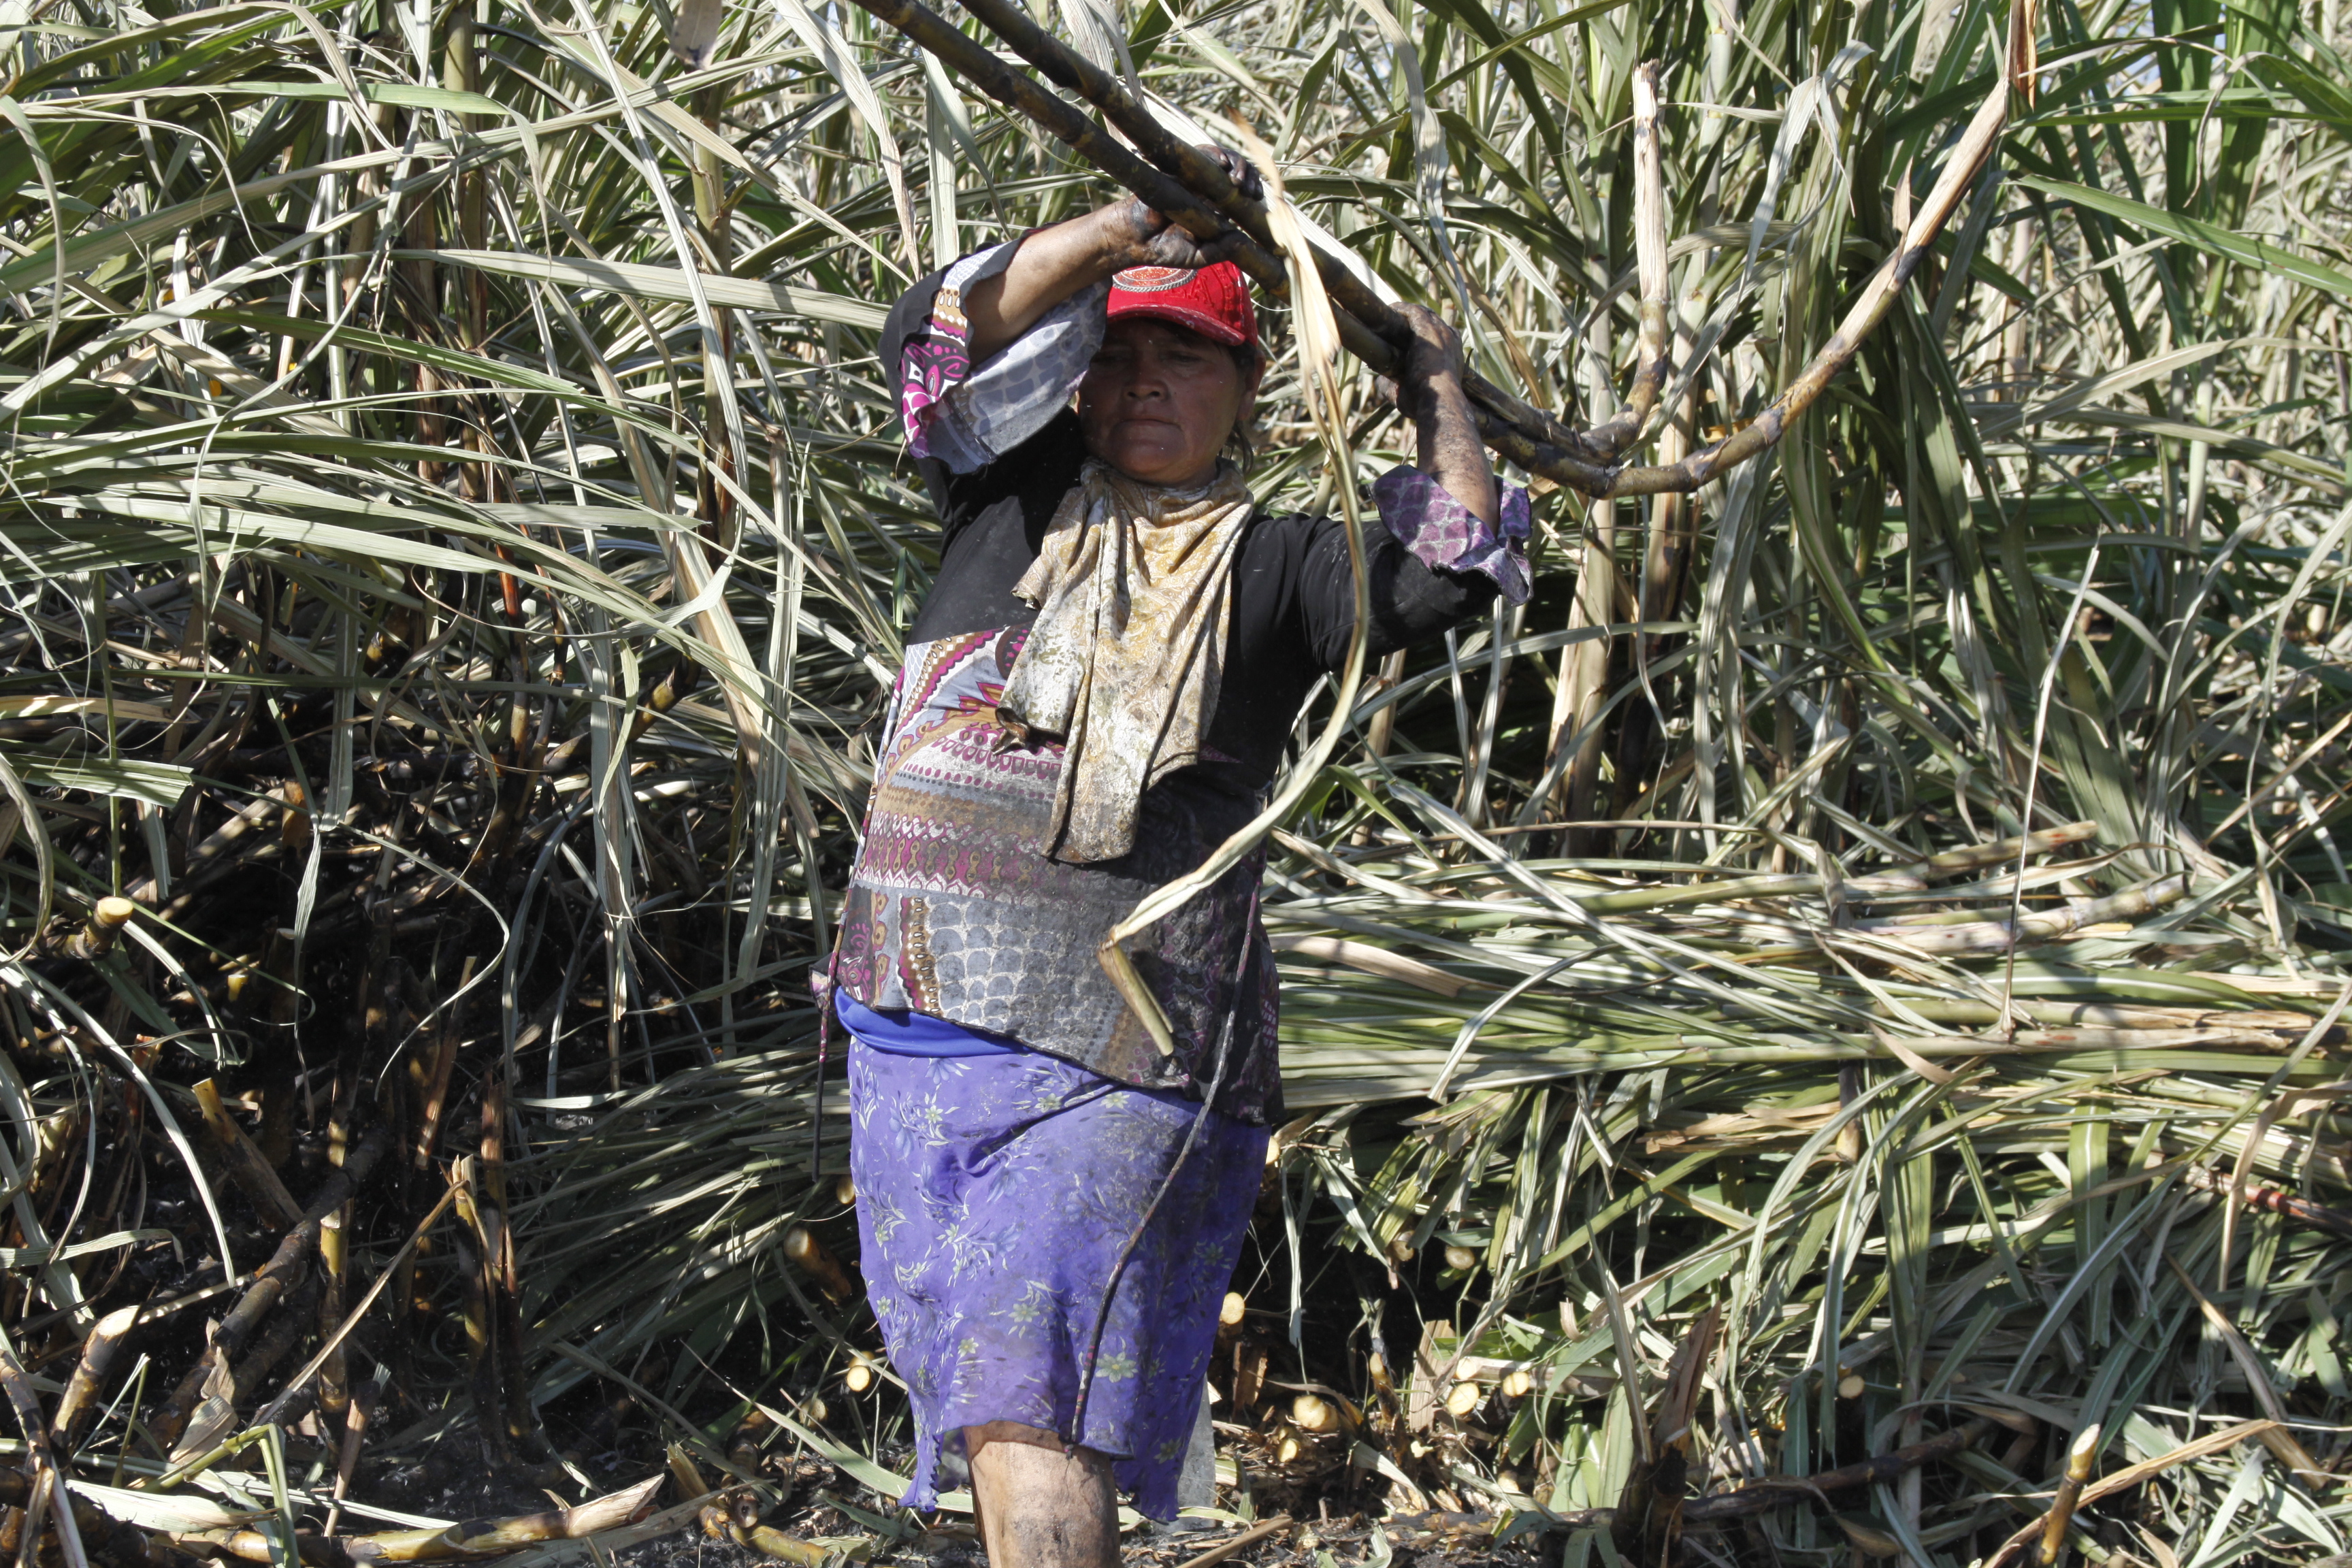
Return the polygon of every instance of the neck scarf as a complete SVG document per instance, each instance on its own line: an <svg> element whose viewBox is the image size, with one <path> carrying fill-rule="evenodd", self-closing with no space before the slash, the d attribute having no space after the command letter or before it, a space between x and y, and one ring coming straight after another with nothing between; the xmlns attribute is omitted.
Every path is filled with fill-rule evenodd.
<svg viewBox="0 0 2352 1568"><path fill-rule="evenodd" d="M1013 591L1040 611L998 703L999 721L1021 742L1057 739L1066 747L1054 817L1042 849L1055 858L1077 864L1118 858L1132 849L1137 805L1143 792L1168 773L1195 762L1214 706L1225 646L1232 559L1254 505L1239 472L1224 464L1205 488L1183 492L1141 483L1090 458L1048 528L1037 559Z"/></svg>

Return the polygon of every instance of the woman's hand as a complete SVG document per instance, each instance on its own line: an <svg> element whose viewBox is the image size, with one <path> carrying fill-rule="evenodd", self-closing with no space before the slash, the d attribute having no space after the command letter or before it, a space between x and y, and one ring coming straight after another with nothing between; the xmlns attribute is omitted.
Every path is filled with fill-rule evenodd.
<svg viewBox="0 0 2352 1568"><path fill-rule="evenodd" d="M1097 216L1108 220L1124 258L1114 270L1137 266L1157 266L1197 269L1230 258L1244 237L1232 226L1215 239L1202 242L1139 197L1131 196L1103 209ZM1263 182L1251 162L1233 150L1213 144L1199 144L1198 150L1222 164L1238 191L1252 201L1263 199Z"/></svg>

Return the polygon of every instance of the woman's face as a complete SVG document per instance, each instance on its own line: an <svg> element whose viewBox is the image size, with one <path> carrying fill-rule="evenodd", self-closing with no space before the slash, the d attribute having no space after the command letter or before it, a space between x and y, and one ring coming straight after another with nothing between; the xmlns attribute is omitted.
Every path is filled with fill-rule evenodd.
<svg viewBox="0 0 2352 1568"><path fill-rule="evenodd" d="M1254 396L1260 374L1255 369L1245 374L1226 347L1171 322L1132 316L1112 322L1080 385L1078 410L1087 451L1140 482L1185 489L1205 483L1213 477L1221 449Z"/></svg>

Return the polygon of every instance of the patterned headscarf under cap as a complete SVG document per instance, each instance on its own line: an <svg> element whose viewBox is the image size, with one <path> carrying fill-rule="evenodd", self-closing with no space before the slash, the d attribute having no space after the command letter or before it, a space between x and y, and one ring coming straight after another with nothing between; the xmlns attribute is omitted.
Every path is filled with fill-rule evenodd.
<svg viewBox="0 0 2352 1568"><path fill-rule="evenodd" d="M1132 848L1138 804L1144 791L1170 773L1196 762L1216 700L1227 631L1232 562L1255 502L1238 470L1224 463L1205 488L1178 490L1139 483L1098 459L1089 459L1054 518L1036 559L1013 591L1040 611L999 700L999 721L1023 742L1060 741L1066 749L1053 822L1041 850L1067 863L1118 859Z"/></svg>

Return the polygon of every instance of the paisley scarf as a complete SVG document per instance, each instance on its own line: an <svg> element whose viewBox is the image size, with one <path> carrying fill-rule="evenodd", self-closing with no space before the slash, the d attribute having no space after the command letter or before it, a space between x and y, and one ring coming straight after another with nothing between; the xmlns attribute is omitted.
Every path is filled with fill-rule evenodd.
<svg viewBox="0 0 2352 1568"><path fill-rule="evenodd" d="M1066 748L1055 813L1042 852L1070 864L1116 859L1131 850L1141 794L1167 774L1195 762L1214 709L1226 639L1233 559L1255 504L1245 482L1229 464L1201 489L1177 490L1144 484L1091 458L1055 514L1035 561L1013 591L1040 612L998 702L998 720L1022 743L1057 740Z"/></svg>

